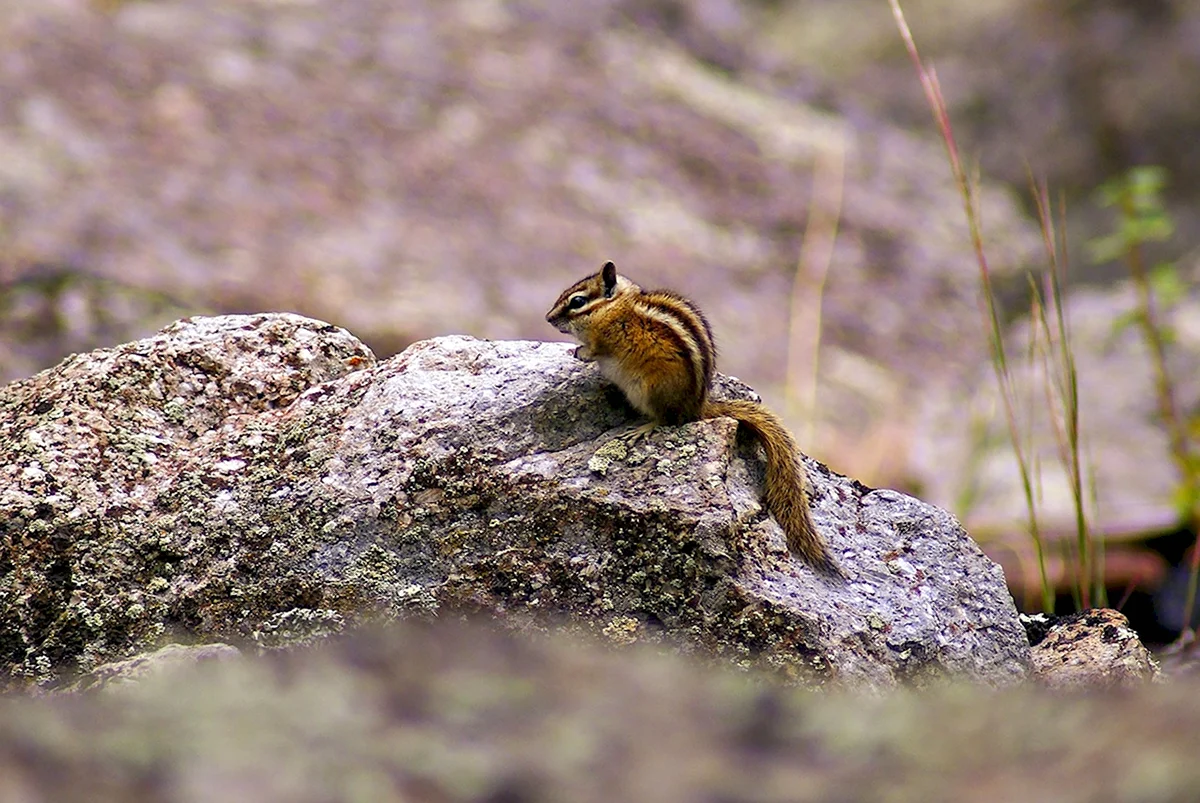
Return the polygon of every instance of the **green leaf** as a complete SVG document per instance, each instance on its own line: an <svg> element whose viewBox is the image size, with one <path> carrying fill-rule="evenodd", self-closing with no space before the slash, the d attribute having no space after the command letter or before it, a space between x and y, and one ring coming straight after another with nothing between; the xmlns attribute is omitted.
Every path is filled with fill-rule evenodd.
<svg viewBox="0 0 1200 803"><path fill-rule="evenodd" d="M1150 286L1156 298L1165 309L1175 306L1187 296L1187 285L1183 280L1177 267L1174 263L1163 262L1155 266L1150 275Z"/></svg>
<svg viewBox="0 0 1200 803"><path fill-rule="evenodd" d="M1162 241L1170 238L1174 231L1173 223L1159 207L1149 211L1143 216L1136 218L1132 221L1136 232L1136 238L1137 242L1156 241Z"/></svg>
<svg viewBox="0 0 1200 803"><path fill-rule="evenodd" d="M1111 332L1114 337L1120 334L1126 329L1138 323L1143 315L1139 309L1130 309L1116 316L1113 320L1111 326Z"/></svg>
<svg viewBox="0 0 1200 803"><path fill-rule="evenodd" d="M1131 169L1123 175L1114 177L1102 184L1097 191L1097 203L1103 207L1116 207L1118 216L1115 232L1089 241L1088 248L1093 262L1102 263L1128 256L1131 250L1146 242L1167 240L1174 235L1174 224L1164 208L1161 192L1167 181L1167 172L1159 166L1144 166Z"/></svg>
<svg viewBox="0 0 1200 803"><path fill-rule="evenodd" d="M1123 257L1127 251L1127 242L1122 233L1115 233L1094 238L1087 242L1086 246L1093 264L1101 264L1117 260Z"/></svg>
<svg viewBox="0 0 1200 803"><path fill-rule="evenodd" d="M1171 499L1172 507L1176 510L1182 521L1186 522L1192 520L1194 512L1200 503L1197 492L1194 488L1189 487L1188 483L1181 483L1173 489Z"/></svg>
<svg viewBox="0 0 1200 803"><path fill-rule="evenodd" d="M1136 194L1158 195L1167 183L1167 172L1164 167L1155 165L1134 167L1128 171L1128 185Z"/></svg>

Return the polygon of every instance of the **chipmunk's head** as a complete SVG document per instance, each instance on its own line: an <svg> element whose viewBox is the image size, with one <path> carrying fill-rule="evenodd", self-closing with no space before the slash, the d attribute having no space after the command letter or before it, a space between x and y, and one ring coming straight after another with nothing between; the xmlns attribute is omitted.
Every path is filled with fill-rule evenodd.
<svg viewBox="0 0 1200 803"><path fill-rule="evenodd" d="M547 314L545 319L560 331L578 337L581 331L586 328L589 317L602 308L625 294L640 292L640 288L627 278L616 273L615 265L611 261L605 263L600 271L581 280L564 291Z"/></svg>

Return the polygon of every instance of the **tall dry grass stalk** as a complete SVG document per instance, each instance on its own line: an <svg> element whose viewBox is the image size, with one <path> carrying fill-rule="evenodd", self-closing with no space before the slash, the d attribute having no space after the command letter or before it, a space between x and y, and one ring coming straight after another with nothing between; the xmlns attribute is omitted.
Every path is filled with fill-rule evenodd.
<svg viewBox="0 0 1200 803"><path fill-rule="evenodd" d="M950 167L961 196L969 230L971 243L979 269L983 313L988 323L992 362L998 383L1011 443L1017 461L1022 489L1026 504L1029 533L1035 549L1042 592L1042 606L1047 611L1054 610L1054 590L1047 575L1044 542L1037 519L1032 464L1023 445L1015 411L1015 388L1005 348L1001 321L983 241L979 205L977 177L968 175L961 159L949 117L948 108L935 71L925 65L920 55L898 0L888 0L906 48L915 68L947 152Z"/></svg>
<svg viewBox="0 0 1200 803"><path fill-rule="evenodd" d="M845 139L837 138L834 146L820 151L815 161L809 212L794 275L790 301L785 388L785 409L790 417L806 422L799 438L801 447L807 449L813 446L816 420L819 361L825 288L833 258L841 213L844 187Z"/></svg>

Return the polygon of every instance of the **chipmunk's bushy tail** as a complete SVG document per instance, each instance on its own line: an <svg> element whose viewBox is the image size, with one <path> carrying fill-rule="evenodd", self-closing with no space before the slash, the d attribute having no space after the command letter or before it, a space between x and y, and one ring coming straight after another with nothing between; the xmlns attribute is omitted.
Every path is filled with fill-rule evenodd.
<svg viewBox="0 0 1200 803"><path fill-rule="evenodd" d="M701 414L702 418L728 416L749 427L763 445L767 460L765 505L784 531L790 551L823 573L838 576L844 575L832 558L825 542L813 525L807 499L805 469L800 461L798 448L791 434L776 415L759 403L739 400L723 401L707 400Z"/></svg>

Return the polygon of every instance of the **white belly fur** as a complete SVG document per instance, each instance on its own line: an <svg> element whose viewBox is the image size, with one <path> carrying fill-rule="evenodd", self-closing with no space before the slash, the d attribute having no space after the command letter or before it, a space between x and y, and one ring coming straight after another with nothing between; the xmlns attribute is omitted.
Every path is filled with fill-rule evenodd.
<svg viewBox="0 0 1200 803"><path fill-rule="evenodd" d="M654 418L653 410L650 404L646 385L634 374L624 371L618 361L612 358L599 358L598 363L602 374L620 388L632 406L649 417Z"/></svg>

